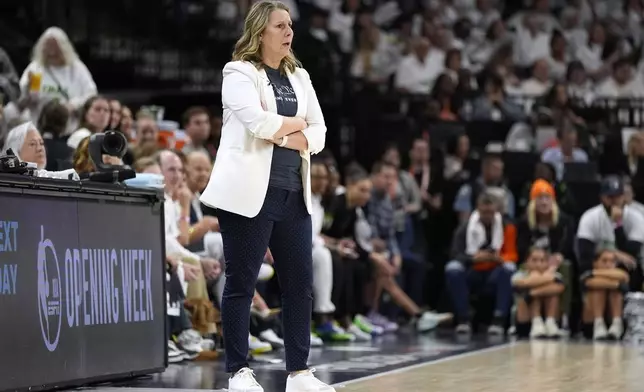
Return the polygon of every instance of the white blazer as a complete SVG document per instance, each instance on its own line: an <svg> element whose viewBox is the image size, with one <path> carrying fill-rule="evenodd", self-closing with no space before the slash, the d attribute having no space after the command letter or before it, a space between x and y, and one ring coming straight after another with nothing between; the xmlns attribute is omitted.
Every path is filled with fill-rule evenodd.
<svg viewBox="0 0 644 392"><path fill-rule="evenodd" d="M259 70L250 62L233 61L226 64L223 70L222 99L223 107L223 121L220 144L209 182L199 200L208 206L251 218L256 216L262 208L268 187L274 144L269 142L282 126L283 117L278 115L274 93L264 69ZM322 112L308 73L303 68L298 68L288 76L298 101L297 117L304 118L309 127L302 131L308 142L308 151L301 152L302 162L301 171L304 197L308 212L312 213L310 178L310 155L318 153L324 148L326 128Z"/></svg>

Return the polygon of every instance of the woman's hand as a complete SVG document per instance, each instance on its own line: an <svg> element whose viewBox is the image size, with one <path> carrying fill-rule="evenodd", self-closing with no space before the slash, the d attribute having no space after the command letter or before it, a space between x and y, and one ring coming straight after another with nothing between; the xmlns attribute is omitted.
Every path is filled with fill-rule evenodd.
<svg viewBox="0 0 644 392"><path fill-rule="evenodd" d="M299 131L292 134L288 135L287 144L283 147L285 148L298 151L304 151L308 150L308 141L302 132ZM275 140L271 140L272 143L278 146L282 144L283 140L282 138Z"/></svg>

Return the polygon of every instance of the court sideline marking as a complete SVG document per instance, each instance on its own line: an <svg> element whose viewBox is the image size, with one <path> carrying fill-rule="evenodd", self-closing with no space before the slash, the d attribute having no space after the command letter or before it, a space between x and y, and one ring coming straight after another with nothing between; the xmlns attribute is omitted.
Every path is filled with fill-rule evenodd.
<svg viewBox="0 0 644 392"><path fill-rule="evenodd" d="M517 342L508 342L505 343L485 348L479 350L469 351L451 356L441 358L399 368L367 376L361 377L344 382L334 384L333 387L340 388L345 386L386 376L393 375L420 368L426 366L451 361L485 353L504 349L512 346Z"/></svg>

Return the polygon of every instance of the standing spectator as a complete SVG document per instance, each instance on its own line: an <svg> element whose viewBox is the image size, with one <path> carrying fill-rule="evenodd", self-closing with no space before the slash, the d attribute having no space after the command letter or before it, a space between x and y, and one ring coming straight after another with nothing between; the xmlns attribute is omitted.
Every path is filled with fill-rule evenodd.
<svg viewBox="0 0 644 392"><path fill-rule="evenodd" d="M185 131L190 138L190 142L182 149L185 154L195 151L201 151L210 155L209 152L205 146L205 144L210 136L211 128L210 116L206 108L202 107L191 107L183 114L183 126Z"/></svg>
<svg viewBox="0 0 644 392"><path fill-rule="evenodd" d="M512 274L516 269L516 260L503 260L502 249L505 244L504 222L502 215L498 211L498 202L497 198L487 193L482 193L477 200L477 207L468 220L458 228L454 235L452 248L453 258L445 267L446 281L449 294L453 303L457 322L456 332L460 334L467 334L471 333L469 305L469 298L470 290L474 291L491 293L495 298L495 304L493 321L488 329L488 333L494 335L500 335L504 333L504 323L510 309L512 299L511 278Z"/></svg>
<svg viewBox="0 0 644 392"><path fill-rule="evenodd" d="M76 123L75 119L78 111L88 98L97 94L97 88L91 74L85 65L79 58L73 46L66 33L58 27L49 27L39 38L33 49L32 61L24 71L20 80L20 87L23 96L29 96L29 108L32 121L36 122L44 105L52 99L59 99L66 105L71 115L68 130L74 130Z"/></svg>

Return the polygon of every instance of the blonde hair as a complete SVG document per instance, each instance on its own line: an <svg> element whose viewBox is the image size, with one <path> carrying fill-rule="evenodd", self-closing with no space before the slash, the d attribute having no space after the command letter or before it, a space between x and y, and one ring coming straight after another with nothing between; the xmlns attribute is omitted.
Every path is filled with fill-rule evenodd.
<svg viewBox="0 0 644 392"><path fill-rule="evenodd" d="M247 61L252 63L259 69L262 65L260 35L265 30L272 12L278 10L284 10L290 14L289 8L284 4L278 1L266 0L254 4L251 8L245 19L243 33L239 40L236 42L232 57L233 61ZM301 63L297 60L291 48L289 54L282 59L279 68L280 72L285 73L293 73L297 67L301 67Z"/></svg>
<svg viewBox="0 0 644 392"><path fill-rule="evenodd" d="M44 56L43 55L43 50L46 42L50 39L54 39L57 43L60 49L66 65L71 65L78 60L78 56L67 34L61 29L57 27L51 27L43 32L34 46L32 56L32 61L42 65L46 65Z"/></svg>

